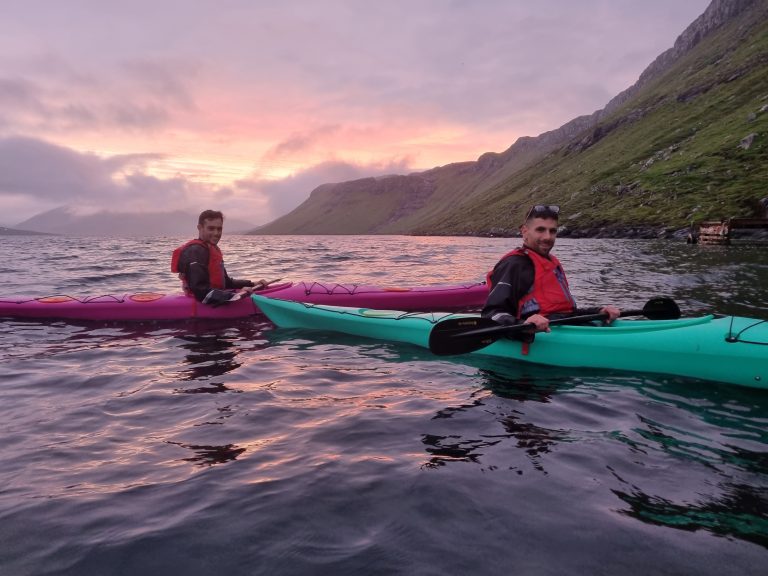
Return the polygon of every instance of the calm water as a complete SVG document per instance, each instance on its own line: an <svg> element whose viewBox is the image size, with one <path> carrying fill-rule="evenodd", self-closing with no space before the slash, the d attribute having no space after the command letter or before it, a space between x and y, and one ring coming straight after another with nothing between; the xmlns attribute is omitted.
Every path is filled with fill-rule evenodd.
<svg viewBox="0 0 768 576"><path fill-rule="evenodd" d="M336 335L275 329L265 318L232 322L97 324L0 320L0 462L0 575L334 574L763 575L768 564L768 393L722 385L648 375L523 367L477 358L438 358L421 349ZM637 308L654 295L673 296L686 314L713 310L768 319L768 255L764 249L698 247L666 242L562 239L555 250L565 265L580 305L614 304ZM226 237L223 246L232 276L408 285L476 280L518 241L506 239L376 237ZM1 295L99 294L178 289L167 260L180 238L116 239L5 237L0 247Z"/></svg>

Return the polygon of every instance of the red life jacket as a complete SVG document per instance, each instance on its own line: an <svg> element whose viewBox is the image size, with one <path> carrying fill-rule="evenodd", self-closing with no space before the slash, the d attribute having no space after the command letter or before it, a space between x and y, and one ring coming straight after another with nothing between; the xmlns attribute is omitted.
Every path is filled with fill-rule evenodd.
<svg viewBox="0 0 768 576"><path fill-rule="evenodd" d="M208 269L210 286L214 289L225 289L225 275L224 270L223 255L220 249L216 245L208 243L198 239L193 239L175 249L172 254L171 265L171 271L177 273L182 281L182 285L185 292L189 293L184 273L178 267L181 254L187 247L194 244L198 244L204 246L208 251L208 260L207 265Z"/></svg>
<svg viewBox="0 0 768 576"><path fill-rule="evenodd" d="M502 259L514 255L524 255L531 259L534 266L534 284L526 295L522 297L518 303L518 319L536 313L546 315L554 313L573 313L576 308L576 303L570 291L565 273L558 259L552 255L547 258L540 255L532 250L522 247L511 251L504 255ZM487 284L490 290L492 289L491 276L492 270L487 273Z"/></svg>

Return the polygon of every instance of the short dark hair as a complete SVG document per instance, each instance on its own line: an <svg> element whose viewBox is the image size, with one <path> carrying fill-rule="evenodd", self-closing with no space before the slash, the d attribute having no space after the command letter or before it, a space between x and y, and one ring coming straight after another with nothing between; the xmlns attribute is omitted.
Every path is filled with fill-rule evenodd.
<svg viewBox="0 0 768 576"><path fill-rule="evenodd" d="M223 213L221 211L209 210L204 210L199 216L198 225L204 225L204 220L219 219L224 219Z"/></svg>

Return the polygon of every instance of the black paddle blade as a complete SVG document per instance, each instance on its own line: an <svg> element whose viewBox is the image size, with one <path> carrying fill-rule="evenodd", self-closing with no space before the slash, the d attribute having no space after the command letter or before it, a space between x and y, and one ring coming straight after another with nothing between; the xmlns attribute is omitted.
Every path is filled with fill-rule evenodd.
<svg viewBox="0 0 768 576"><path fill-rule="evenodd" d="M436 355L453 355L467 353L484 348L502 336L500 333L485 335L473 338L461 338L456 336L468 331L481 328L498 327L498 323L488 318L478 317L452 318L441 321L432 328L429 339L429 350Z"/></svg>
<svg viewBox="0 0 768 576"><path fill-rule="evenodd" d="M675 320L680 318L681 314L679 307L675 301L669 298L662 297L658 297L648 300L643 309L642 315L651 320Z"/></svg>

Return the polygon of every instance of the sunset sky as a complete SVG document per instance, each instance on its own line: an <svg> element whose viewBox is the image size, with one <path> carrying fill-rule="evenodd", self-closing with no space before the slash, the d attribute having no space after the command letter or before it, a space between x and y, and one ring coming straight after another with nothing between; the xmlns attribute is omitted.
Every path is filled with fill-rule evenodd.
<svg viewBox="0 0 768 576"><path fill-rule="evenodd" d="M534 136L603 107L612 97L635 82L640 73L706 8L710 0L285 0L278 2L251 0L113 0L0 0L0 224L12 225L45 210L65 205L82 210L147 211L219 209L257 225L293 210L319 184L387 173L406 173L458 161L473 160L486 151L504 151L520 136Z"/></svg>

